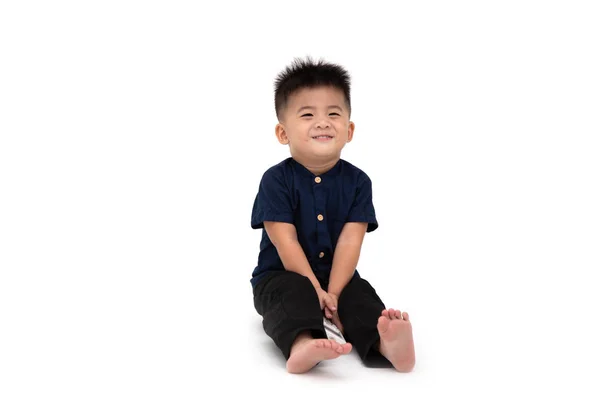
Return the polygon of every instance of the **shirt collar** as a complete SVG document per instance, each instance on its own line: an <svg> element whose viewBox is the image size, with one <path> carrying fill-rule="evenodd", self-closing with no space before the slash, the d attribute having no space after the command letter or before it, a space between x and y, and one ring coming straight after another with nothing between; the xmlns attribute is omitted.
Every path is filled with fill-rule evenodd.
<svg viewBox="0 0 600 400"><path fill-rule="evenodd" d="M291 157L290 156L291 163L295 171L296 171L302 175L312 178L316 177L317 175L314 174L303 165ZM341 168L342 162L341 157L332 168L325 172L319 175L318 176L322 177L326 177L326 176L338 174Z"/></svg>

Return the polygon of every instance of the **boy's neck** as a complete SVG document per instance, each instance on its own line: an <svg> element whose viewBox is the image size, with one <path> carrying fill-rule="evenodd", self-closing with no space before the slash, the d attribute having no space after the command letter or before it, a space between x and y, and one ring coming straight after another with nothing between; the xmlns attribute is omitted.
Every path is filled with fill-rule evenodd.
<svg viewBox="0 0 600 400"><path fill-rule="evenodd" d="M322 161L316 160L300 160L295 157L294 158L297 162L301 164L308 170L315 175L321 175L328 171L335 166L340 159L339 157L331 160Z"/></svg>

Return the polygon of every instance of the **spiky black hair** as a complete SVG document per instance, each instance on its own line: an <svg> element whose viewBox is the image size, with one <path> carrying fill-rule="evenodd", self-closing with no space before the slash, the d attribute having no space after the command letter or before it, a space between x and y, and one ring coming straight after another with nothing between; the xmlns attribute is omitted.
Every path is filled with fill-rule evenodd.
<svg viewBox="0 0 600 400"><path fill-rule="evenodd" d="M275 109L277 117L280 118L291 94L300 89L308 87L327 86L331 86L341 90L344 94L345 99L349 112L351 111L350 92L350 77L348 72L344 68L339 65L320 60L315 63L309 56L304 60L296 57L293 62L277 75L275 82Z"/></svg>

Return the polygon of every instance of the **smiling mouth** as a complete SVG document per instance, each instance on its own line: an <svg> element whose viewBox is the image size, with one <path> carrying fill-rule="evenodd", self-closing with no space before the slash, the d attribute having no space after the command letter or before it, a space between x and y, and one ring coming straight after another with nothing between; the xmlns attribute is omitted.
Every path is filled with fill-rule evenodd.
<svg viewBox="0 0 600 400"><path fill-rule="evenodd" d="M326 135L318 135L320 136L311 137L314 139L321 140L326 140L334 138L332 137L334 136Z"/></svg>

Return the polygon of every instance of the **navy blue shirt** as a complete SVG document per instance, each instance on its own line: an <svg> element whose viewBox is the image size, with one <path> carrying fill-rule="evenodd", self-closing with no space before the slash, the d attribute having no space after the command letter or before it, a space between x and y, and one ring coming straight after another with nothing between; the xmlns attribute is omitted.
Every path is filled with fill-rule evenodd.
<svg viewBox="0 0 600 400"><path fill-rule="evenodd" d="M367 233L378 228L372 197L372 184L367 174L347 161L340 159L333 168L317 176L291 157L271 167L263 174L252 210L251 225L253 229L263 229L257 265L252 274L251 283L253 287L263 277L265 272L284 269L282 261L264 229L263 221L287 222L295 225L299 242L314 272L330 272L335 248L344 224L348 222L368 222Z"/></svg>

